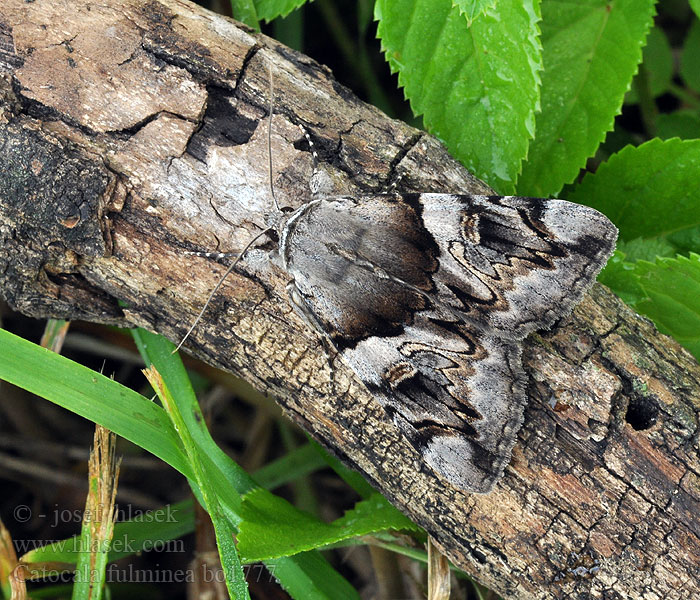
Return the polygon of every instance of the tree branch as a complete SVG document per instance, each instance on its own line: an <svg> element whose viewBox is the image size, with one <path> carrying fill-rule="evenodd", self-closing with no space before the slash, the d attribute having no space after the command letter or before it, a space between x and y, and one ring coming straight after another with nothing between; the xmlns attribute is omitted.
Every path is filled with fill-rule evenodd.
<svg viewBox="0 0 700 600"><path fill-rule="evenodd" d="M187 250L236 251L267 225L274 210L267 184L268 65L272 65L276 92L272 142L276 193L281 206L298 207L307 197L312 162L297 124L307 127L340 192L376 191L401 174L406 191L489 193L489 189L451 159L437 141L364 105L311 59L182 0L26 3L22 0L6 0L0 6L0 285L7 302L26 314L144 327L178 341L226 267L183 253ZM356 468L401 509L426 528L453 561L507 598L687 598L700 595L700 462L698 455L699 368L693 358L597 284L576 310L552 332L529 337L524 354L531 400L510 467L491 495L468 495L451 488L423 467L419 455L398 434L379 405L338 359L332 380L322 348L288 305L285 273L271 261L276 245L272 239L253 248L225 284L189 341L193 353L252 382L259 390L276 395L287 414L345 461Z"/></svg>

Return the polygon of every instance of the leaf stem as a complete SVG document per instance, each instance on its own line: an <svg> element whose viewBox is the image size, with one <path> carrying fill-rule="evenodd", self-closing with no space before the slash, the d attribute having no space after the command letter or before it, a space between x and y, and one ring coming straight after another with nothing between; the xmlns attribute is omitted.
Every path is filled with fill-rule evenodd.
<svg viewBox="0 0 700 600"><path fill-rule="evenodd" d="M658 113L654 98L652 94L647 70L643 62L639 66L638 76L634 78L634 84L639 100L642 121L648 138L652 138L656 136L656 120Z"/></svg>

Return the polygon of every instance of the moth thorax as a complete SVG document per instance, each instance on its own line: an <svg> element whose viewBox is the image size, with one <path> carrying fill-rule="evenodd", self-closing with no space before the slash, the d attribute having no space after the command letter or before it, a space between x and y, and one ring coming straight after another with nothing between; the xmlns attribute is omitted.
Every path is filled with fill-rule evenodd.
<svg viewBox="0 0 700 600"><path fill-rule="evenodd" d="M331 177L325 170L319 169L314 172L310 180L309 185L310 190L313 197L325 197L333 195L335 186Z"/></svg>

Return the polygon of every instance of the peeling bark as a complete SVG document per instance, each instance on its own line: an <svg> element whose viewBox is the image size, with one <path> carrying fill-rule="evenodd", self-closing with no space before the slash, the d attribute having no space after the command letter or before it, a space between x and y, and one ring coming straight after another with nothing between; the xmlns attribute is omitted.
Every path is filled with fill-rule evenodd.
<svg viewBox="0 0 700 600"><path fill-rule="evenodd" d="M311 161L297 123L307 126L340 192L376 191L401 174L405 191L489 193L489 189L452 160L438 142L360 102L312 60L242 26L180 0L86 2L5 0L0 10L0 288L7 302L26 314L144 327L179 340L226 267L182 252L186 250L237 250L266 226L273 209L267 179L268 64L272 67L276 91L272 143L276 194L281 205L295 207L307 199ZM531 400L510 467L491 495L468 495L452 489L424 469L414 449L397 434L380 407L339 360L333 377L315 336L298 319L286 300L286 276L269 260L277 245L271 240L254 247L225 285L190 340L191 352L248 380L262 391L275 395L289 416L366 477L394 503L430 532L436 543L455 563L507 598L700 598L700 461L698 457L698 412L700 405L700 368L689 354L597 284L570 317L552 331L528 338L524 354Z"/></svg>

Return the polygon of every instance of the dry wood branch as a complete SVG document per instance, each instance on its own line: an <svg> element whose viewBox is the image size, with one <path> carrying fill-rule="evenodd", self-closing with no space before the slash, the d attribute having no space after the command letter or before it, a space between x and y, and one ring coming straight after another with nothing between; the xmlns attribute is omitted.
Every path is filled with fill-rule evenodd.
<svg viewBox="0 0 700 600"><path fill-rule="evenodd" d="M401 173L407 190L488 192L488 188L455 163L435 140L360 102L311 59L181 0L26 3L22 0L6 0L0 6L0 277L3 296L24 314L142 326L178 340L225 268L202 258L183 255L183 250L238 250L267 224L274 210L267 187L266 129L268 65L272 66L276 89L272 139L278 199L283 206L298 206L306 197L311 164L297 123L307 126L340 191L377 190ZM450 559L508 598L700 598L700 461L698 457L698 410L700 406L700 369L689 355L598 285L570 317L549 333L531 337L524 348L531 400L511 465L491 495L469 496L450 488L423 469L415 451L397 433L375 401L338 360L331 383L327 361L315 337L291 311L285 294L286 277L270 260L276 243L269 241L252 250L227 283L189 342L193 352L211 363L233 371L277 398L289 416L367 477L398 506L428 530Z"/></svg>

